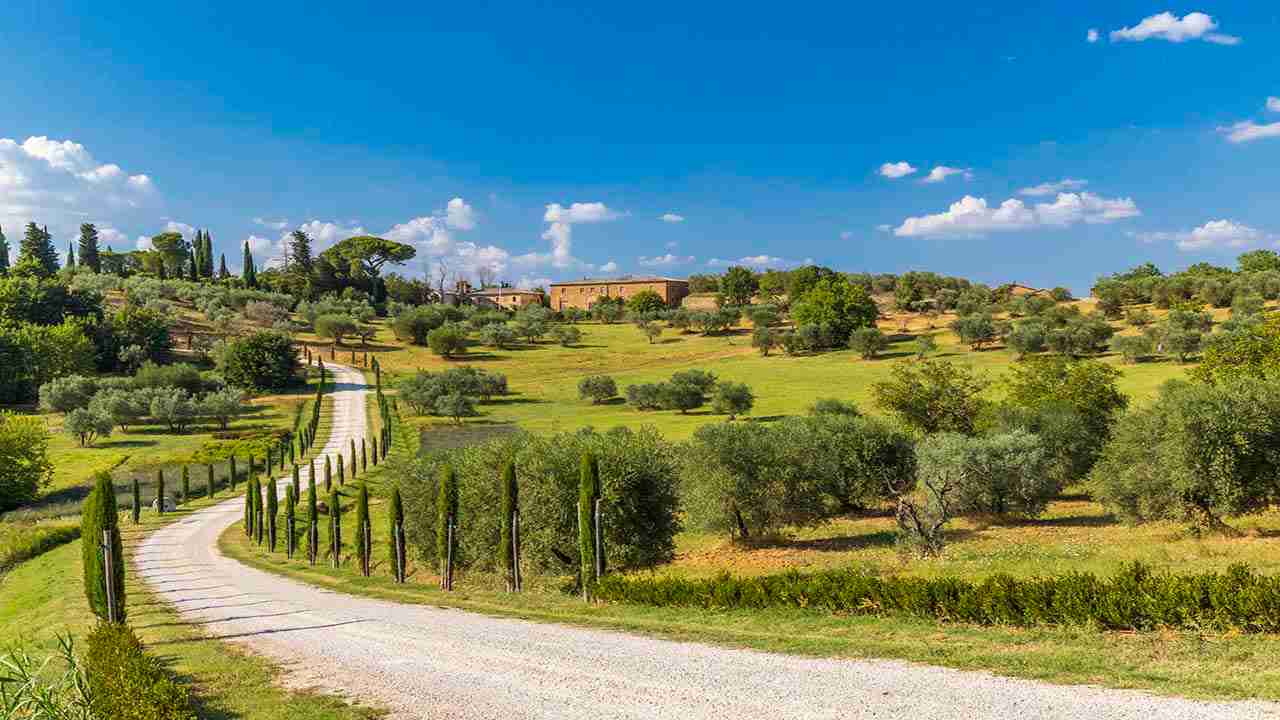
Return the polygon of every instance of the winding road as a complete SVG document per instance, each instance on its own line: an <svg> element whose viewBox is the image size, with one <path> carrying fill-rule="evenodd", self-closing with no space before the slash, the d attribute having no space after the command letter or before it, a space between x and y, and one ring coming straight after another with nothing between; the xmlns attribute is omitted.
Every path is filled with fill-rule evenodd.
<svg viewBox="0 0 1280 720"><path fill-rule="evenodd" d="M530 718L649 719L860 718L925 720L991 718L1070 718L1147 720L1177 718L1280 718L1280 706L1256 702L1213 703L1152 696L1144 693L1079 686L1067 687L891 661L811 659L478 615L459 611L355 597L328 591L241 565L217 552L218 535L242 518L242 499L236 498L197 512L150 535L135 556L136 571L152 589L211 637L242 645L280 665L285 685L339 693L363 704L387 708L395 718ZM364 436L366 387L359 371L331 364L335 377L333 430L323 452L335 454Z"/></svg>

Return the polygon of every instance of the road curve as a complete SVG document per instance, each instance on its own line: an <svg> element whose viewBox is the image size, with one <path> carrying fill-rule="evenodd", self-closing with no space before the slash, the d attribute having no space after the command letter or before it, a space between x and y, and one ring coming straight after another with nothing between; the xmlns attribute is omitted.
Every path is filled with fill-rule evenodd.
<svg viewBox="0 0 1280 720"><path fill-rule="evenodd" d="M394 603L334 593L241 565L217 552L218 535L242 518L242 499L236 498L197 512L148 536L135 557L136 570L150 588L213 638L241 644L279 664L285 685L339 693L367 705L385 707L397 718L559 718L610 719L795 718L958 719L988 718L1119 719L1280 718L1280 706L1256 702L1216 703L1157 697L1137 692L1077 686L1068 687L891 661L860 661L802 658L478 615L455 610ZM335 375L334 428L323 452L342 452L365 433L364 401L368 390L358 371L330 364Z"/></svg>

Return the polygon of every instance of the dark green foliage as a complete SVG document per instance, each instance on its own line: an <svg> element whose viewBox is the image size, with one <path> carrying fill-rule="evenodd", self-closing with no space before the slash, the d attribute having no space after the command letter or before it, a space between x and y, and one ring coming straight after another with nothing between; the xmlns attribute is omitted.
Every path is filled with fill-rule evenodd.
<svg viewBox="0 0 1280 720"><path fill-rule="evenodd" d="M595 540L596 527L595 518L597 502L600 498L600 481L598 460L594 454L584 453L580 459L578 511L578 541L580 566L579 573L580 582L584 590L598 579Z"/></svg>
<svg viewBox="0 0 1280 720"><path fill-rule="evenodd" d="M345 463L340 452L336 456L337 479L339 486L345 485Z"/></svg>
<svg viewBox="0 0 1280 720"><path fill-rule="evenodd" d="M253 482L251 478L246 482L243 515L243 526L246 535L252 537L254 522Z"/></svg>
<svg viewBox="0 0 1280 720"><path fill-rule="evenodd" d="M139 524L141 511L141 495L140 482L135 476L132 480L132 486L131 493L132 497L131 518L134 525Z"/></svg>
<svg viewBox="0 0 1280 720"><path fill-rule="evenodd" d="M875 383L872 388L876 403L883 409L897 416L904 424L922 433L947 432L973 433L980 412L984 405L980 395L989 383L969 368L938 360L924 360L916 362L899 362L892 367L890 380Z"/></svg>
<svg viewBox="0 0 1280 720"><path fill-rule="evenodd" d="M318 497L316 483L313 475L309 480L307 500L307 541L308 561L313 565L320 553L319 540L319 530Z"/></svg>
<svg viewBox="0 0 1280 720"><path fill-rule="evenodd" d="M234 492L237 481L237 465L235 456L231 455L228 459L229 465L229 489Z"/></svg>
<svg viewBox="0 0 1280 720"><path fill-rule="evenodd" d="M186 504L190 499L190 478L189 467L183 464L181 475L181 489L180 504Z"/></svg>
<svg viewBox="0 0 1280 720"><path fill-rule="evenodd" d="M350 475L353 480L357 477L357 460L355 439L353 437L350 441L350 449L349 453L350 461Z"/></svg>
<svg viewBox="0 0 1280 720"><path fill-rule="evenodd" d="M427 337L428 346L433 353L445 358L450 358L466 352L467 344L467 331L463 326L449 324L432 330Z"/></svg>
<svg viewBox="0 0 1280 720"><path fill-rule="evenodd" d="M278 510L277 483L269 479L265 486L266 497L265 510L265 521L268 544L269 551L274 552L276 547L277 537L277 520Z"/></svg>
<svg viewBox="0 0 1280 720"><path fill-rule="evenodd" d="M158 514L163 514L165 510L165 481L164 474L162 469L158 469L156 479L156 502Z"/></svg>
<svg viewBox="0 0 1280 720"><path fill-rule="evenodd" d="M300 496L301 485L300 484L300 468L296 464L292 466L291 483L291 491L294 496Z"/></svg>
<svg viewBox="0 0 1280 720"><path fill-rule="evenodd" d="M192 711L186 688L168 676L160 662L146 654L132 629L123 624L100 623L88 636L83 660L93 717L114 720L195 720L196 714Z"/></svg>
<svg viewBox="0 0 1280 720"><path fill-rule="evenodd" d="M1088 572L1026 579L999 574L975 582L956 577L937 578L881 576L858 570L838 570L808 574L792 573L743 579L726 575L700 580L652 576L609 576L593 589L597 600L663 607L693 607L717 610L734 609L803 608L833 613L860 615L902 615L952 623L1024 627L1054 625L1129 631L1151 631L1170 628L1194 631L1280 633L1280 576L1261 575L1240 564L1222 573L1186 574L1159 574L1136 562L1103 579Z"/></svg>
<svg viewBox="0 0 1280 720"><path fill-rule="evenodd" d="M326 491L330 490L332 486L332 469L329 455L325 455L324 460L324 471L323 475L324 481L324 486Z"/></svg>
<svg viewBox="0 0 1280 720"><path fill-rule="evenodd" d="M59 268L57 252L53 246L51 234L45 229L32 222L27 225L22 241L20 243L18 261L14 267L14 271L38 277L48 277L54 275Z"/></svg>
<svg viewBox="0 0 1280 720"><path fill-rule="evenodd" d="M82 506L81 533L84 589L90 608L95 615L110 622L123 623L125 619L125 567L126 561L118 525L118 514L114 489L109 473L101 472L95 478L94 488ZM104 564L104 532L108 535L112 558L111 577L107 576ZM108 615L108 582L112 583L112 593L115 599L115 617Z"/></svg>
<svg viewBox="0 0 1280 720"><path fill-rule="evenodd" d="M296 349L289 335L272 331L261 331L230 342L220 356L221 368L224 380L229 385L257 392L281 389L295 381L299 366Z"/></svg>
<svg viewBox="0 0 1280 720"><path fill-rule="evenodd" d="M264 489L260 479L256 478L253 482L254 488L254 537L255 541L258 545L262 545L265 537L266 522L263 493Z"/></svg>
<svg viewBox="0 0 1280 720"><path fill-rule="evenodd" d="M515 586L515 566L518 561L518 550L513 547L515 514L519 511L519 492L516 476L515 463L508 461L503 464L501 477L500 528L497 566L502 570L509 590Z"/></svg>
<svg viewBox="0 0 1280 720"><path fill-rule="evenodd" d="M292 558L296 540L296 504L299 497L298 492L291 487L286 490L283 520L284 529L286 534L286 552L288 557Z"/></svg>
<svg viewBox="0 0 1280 720"><path fill-rule="evenodd" d="M360 467L362 472L367 471L368 459L366 448L366 440L362 436L360 444Z"/></svg>
<svg viewBox="0 0 1280 720"><path fill-rule="evenodd" d="M447 569L446 564L452 550L449 546L450 534L449 527L451 523L456 527L458 525L459 491L457 472L449 465L444 465L439 472L438 486L436 492L436 519L435 550L440 572L443 577ZM459 543L455 528L453 539L455 548ZM457 557L456 550L453 557Z"/></svg>
<svg viewBox="0 0 1280 720"><path fill-rule="evenodd" d="M403 502L398 485L393 487L389 503L388 516L388 557L390 566L397 581L404 582L404 570L407 563L407 557L400 557L401 554L407 553L407 547L398 550L400 533L404 532L404 521Z"/></svg>
<svg viewBox="0 0 1280 720"><path fill-rule="evenodd" d="M213 464L209 463L207 466L206 495L207 498L213 498L216 492L216 487L215 472Z"/></svg>
<svg viewBox="0 0 1280 720"><path fill-rule="evenodd" d="M329 550L332 563L336 568L340 565L341 561L342 538L341 525L341 498L338 488L333 488L330 493L328 510L329 516Z"/></svg>
<svg viewBox="0 0 1280 720"><path fill-rule="evenodd" d="M369 510L369 497L366 483L360 483L357 499L356 514L356 533L357 555L362 574L367 578L370 574L369 569L372 562L372 531Z"/></svg>

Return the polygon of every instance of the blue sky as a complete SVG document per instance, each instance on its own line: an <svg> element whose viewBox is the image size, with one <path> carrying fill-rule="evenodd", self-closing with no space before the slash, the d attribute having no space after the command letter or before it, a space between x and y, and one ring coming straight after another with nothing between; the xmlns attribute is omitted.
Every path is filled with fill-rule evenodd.
<svg viewBox="0 0 1280 720"><path fill-rule="evenodd" d="M119 10L100 3L14 0L0 17L0 224L13 243L27 218L47 223L63 246L84 219L104 225L117 250L174 224L207 228L235 267L240 243L251 237L260 259L273 254L283 231L305 225L326 244L357 230L398 237L421 248L409 271L421 274L439 260L458 273L491 266L501 278L526 283L607 273L688 274L744 259L759 266L784 266L811 260L854 272L926 269L988 281L1087 288L1095 276L1150 259L1169 270L1201 260L1226 263L1245 248L1273 246L1280 238L1280 99L1280 7L1259 1L1172 6L1139 2L1007 4L982 9L952 4L732 3L378 5L308 2L190 4L138 2Z"/></svg>

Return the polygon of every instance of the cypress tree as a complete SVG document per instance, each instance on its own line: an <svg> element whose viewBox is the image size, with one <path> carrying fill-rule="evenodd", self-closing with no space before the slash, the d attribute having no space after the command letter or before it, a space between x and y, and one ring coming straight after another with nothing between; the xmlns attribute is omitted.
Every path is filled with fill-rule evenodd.
<svg viewBox="0 0 1280 720"><path fill-rule="evenodd" d="M234 492L237 481L237 476L236 459L234 455L230 455L229 458L229 489Z"/></svg>
<svg viewBox="0 0 1280 720"><path fill-rule="evenodd" d="M341 514L340 495L336 487L330 492L329 511L330 520L329 524L330 528L329 541L332 563L335 568L340 567L342 542L341 529Z"/></svg>
<svg viewBox="0 0 1280 720"><path fill-rule="evenodd" d="M379 461L378 442L377 436L371 437L371 456L372 464L376 467Z"/></svg>
<svg viewBox="0 0 1280 720"><path fill-rule="evenodd" d="M294 464L292 467L292 471L291 480L292 480L291 487L293 493L300 494L300 469L298 465Z"/></svg>
<svg viewBox="0 0 1280 720"><path fill-rule="evenodd" d="M256 270L253 257L247 239L243 246L243 264L242 277L246 286L250 288L257 288L257 279Z"/></svg>
<svg viewBox="0 0 1280 720"><path fill-rule="evenodd" d="M67 261L64 267L70 268L74 268L76 264L76 259L73 242L68 240L68 250Z"/></svg>
<svg viewBox="0 0 1280 720"><path fill-rule="evenodd" d="M220 264L218 274L218 280L227 280L231 275L226 264L225 254L220 254Z"/></svg>
<svg viewBox="0 0 1280 720"><path fill-rule="evenodd" d="M294 442L294 438L290 437L288 441L289 445L289 462L292 463L296 462L295 447Z"/></svg>
<svg viewBox="0 0 1280 720"><path fill-rule="evenodd" d="M141 496L140 483L135 476L132 480L132 506L131 510L132 522L136 525L140 523L141 507Z"/></svg>
<svg viewBox="0 0 1280 720"><path fill-rule="evenodd" d="M115 494L110 475L101 471L95 477L94 488L82 506L81 536L84 591L92 612L103 620L120 623L125 622L125 559L119 527ZM111 561L110 576L106 573L104 546L110 546ZM108 612L108 582L114 602L114 617Z"/></svg>
<svg viewBox="0 0 1280 720"><path fill-rule="evenodd" d="M337 478L339 486L345 485L345 480L344 471L345 465L341 453L337 453L336 465L337 469Z"/></svg>
<svg viewBox="0 0 1280 720"><path fill-rule="evenodd" d="M441 578L442 587L447 588L449 569L447 565L451 550L456 546L456 531L453 535L453 542L451 547L449 526L451 519L455 529L458 522L458 489L456 472L449 464L441 468L439 476L439 484L436 497L437 521L436 526L436 550Z"/></svg>
<svg viewBox="0 0 1280 720"><path fill-rule="evenodd" d="M292 559L296 540L295 527L295 507L297 496L294 490L288 489L286 493L284 513L284 524L286 535L286 552L287 558Z"/></svg>
<svg viewBox="0 0 1280 720"><path fill-rule="evenodd" d="M265 538L265 505L263 496L264 490L263 484L261 478L254 478L255 525L254 530L256 543L261 546Z"/></svg>
<svg viewBox="0 0 1280 720"><path fill-rule="evenodd" d="M190 482L189 467L185 465L182 467L181 480L181 503L186 504L190 498Z"/></svg>
<svg viewBox="0 0 1280 720"><path fill-rule="evenodd" d="M311 481L314 482L316 477L316 465L314 457L309 459L309 463L308 476Z"/></svg>
<svg viewBox="0 0 1280 720"><path fill-rule="evenodd" d="M366 577L370 576L371 552L371 526L369 512L369 502L367 484L361 483L357 498L357 539L358 557L360 562L362 575Z"/></svg>
<svg viewBox="0 0 1280 720"><path fill-rule="evenodd" d="M587 594L589 586L596 578L596 565L594 532L595 526L594 518L596 501L599 497L599 476L598 463L594 454L588 452L582 455L580 466L580 488L578 508L578 525L581 580L584 596Z"/></svg>
<svg viewBox="0 0 1280 720"><path fill-rule="evenodd" d="M204 263L202 270L202 274L207 278L213 279L214 275L214 270L213 251L210 231L205 230L203 243L204 249L203 255Z"/></svg>
<svg viewBox="0 0 1280 720"><path fill-rule="evenodd" d="M397 582L404 582L405 568L408 560L403 556L405 548L400 545L400 536L403 531L404 520L402 499L398 486L393 486L389 506L388 518L389 522L389 557L394 576Z"/></svg>
<svg viewBox="0 0 1280 720"><path fill-rule="evenodd" d="M158 514L164 514L165 506L164 500L165 496L165 483L163 471L162 469L158 469L156 482L157 488L156 493Z"/></svg>
<svg viewBox="0 0 1280 720"><path fill-rule="evenodd" d="M268 537L268 545L269 551L274 552L276 547L277 535L277 518L278 510L277 485L274 481L268 481L265 486L266 494L266 529Z"/></svg>
<svg viewBox="0 0 1280 720"><path fill-rule="evenodd" d="M216 486L214 467L212 463L207 463L207 478L206 497L213 498L216 491L215 484Z"/></svg>
<svg viewBox="0 0 1280 720"><path fill-rule="evenodd" d="M244 514L243 523L246 536L252 537L254 524L253 482L250 480L245 483L245 491Z"/></svg>
<svg viewBox="0 0 1280 720"><path fill-rule="evenodd" d="M308 532L307 539L308 560L310 564L314 565L319 552L318 512L317 491L314 475L310 480L308 488L307 507Z"/></svg>
<svg viewBox="0 0 1280 720"><path fill-rule="evenodd" d="M53 246L51 236L46 229L42 228L32 222L27 225L19 250L18 265L28 267L32 273L39 277L49 277L56 273L58 269L57 253Z"/></svg>
<svg viewBox="0 0 1280 720"><path fill-rule="evenodd" d="M350 438L350 451L349 455L350 459L350 475L353 480L357 477L357 459L355 438Z"/></svg>
<svg viewBox="0 0 1280 720"><path fill-rule="evenodd" d="M500 536L498 566L503 570L508 590L517 590L516 577L516 567L518 557L515 539L514 519L519 507L518 487L516 479L515 466L513 462L507 461L502 468L500 514Z"/></svg>
<svg viewBox="0 0 1280 720"><path fill-rule="evenodd" d="M10 246L7 239L4 234L2 228L0 228L0 276L8 274L10 266Z"/></svg>
<svg viewBox="0 0 1280 720"><path fill-rule="evenodd" d="M326 492L332 488L332 477L330 457L325 454L324 461L324 484Z"/></svg>
<svg viewBox="0 0 1280 720"><path fill-rule="evenodd" d="M363 436L360 443L360 461L361 471L363 472L367 470L367 459L365 439Z"/></svg>

